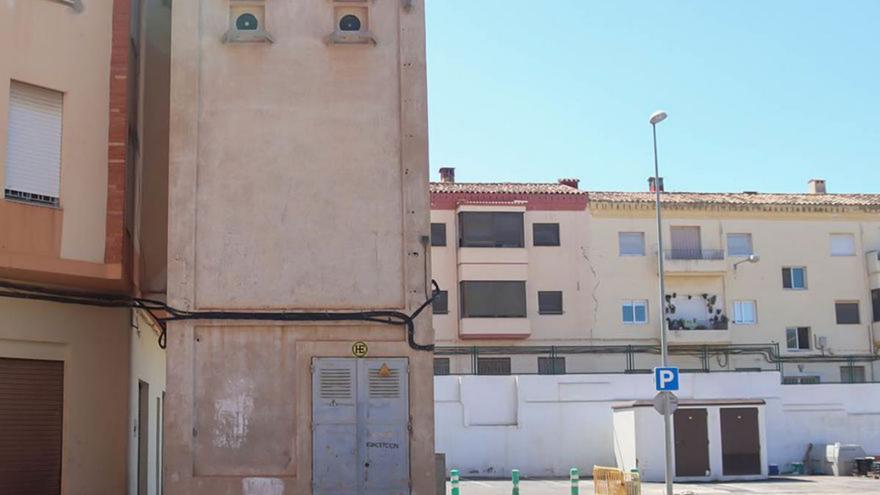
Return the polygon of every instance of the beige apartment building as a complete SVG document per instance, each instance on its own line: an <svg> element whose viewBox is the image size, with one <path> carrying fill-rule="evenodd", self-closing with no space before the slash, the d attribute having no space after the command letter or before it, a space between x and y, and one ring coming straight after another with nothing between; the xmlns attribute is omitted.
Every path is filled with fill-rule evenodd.
<svg viewBox="0 0 880 495"><path fill-rule="evenodd" d="M521 373L643 372L657 365L660 318L667 320L673 364L691 371L782 370L787 383L874 381L878 338L874 331L880 316L880 194L826 194L824 181L811 181L805 194L662 192L666 295L663 307L658 310L657 243L653 192L582 192L572 179L553 184L455 184L453 170L443 169L440 183L432 183L432 249L434 277L447 292L444 300L436 301L434 321L438 345L435 373Z"/></svg>
<svg viewBox="0 0 880 495"><path fill-rule="evenodd" d="M130 295L163 297L165 270L165 175L167 171L167 109L170 8L161 0L26 0L0 3L0 185L0 315L0 477L0 493L161 494L162 421L165 380L165 357L158 344L160 325L143 311L130 308Z"/></svg>

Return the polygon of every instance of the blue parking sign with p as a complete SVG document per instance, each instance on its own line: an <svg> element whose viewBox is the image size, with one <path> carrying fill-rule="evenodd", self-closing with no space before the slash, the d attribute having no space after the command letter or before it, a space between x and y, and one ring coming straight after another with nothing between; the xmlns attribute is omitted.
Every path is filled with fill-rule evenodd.
<svg viewBox="0 0 880 495"><path fill-rule="evenodd" d="M655 387L657 391L675 391L679 390L679 369L675 367L656 367L654 371Z"/></svg>

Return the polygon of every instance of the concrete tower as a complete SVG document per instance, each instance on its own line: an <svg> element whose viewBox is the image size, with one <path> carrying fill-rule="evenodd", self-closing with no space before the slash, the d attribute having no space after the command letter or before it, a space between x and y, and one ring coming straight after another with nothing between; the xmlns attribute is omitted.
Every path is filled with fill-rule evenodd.
<svg viewBox="0 0 880 495"><path fill-rule="evenodd" d="M432 343L430 307L415 319L411 342L400 315L413 314L430 292L427 131L423 0L188 0L173 2L169 197L168 300L171 306L197 313L192 319L169 322L167 343L166 488L168 495L427 494L434 490L432 354L418 346ZM329 313L341 321L316 321L316 314Z"/></svg>

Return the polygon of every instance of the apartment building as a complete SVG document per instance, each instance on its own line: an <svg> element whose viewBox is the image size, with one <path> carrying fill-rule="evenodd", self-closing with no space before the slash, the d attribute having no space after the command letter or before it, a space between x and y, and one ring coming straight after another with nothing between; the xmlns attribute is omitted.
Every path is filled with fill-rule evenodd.
<svg viewBox="0 0 880 495"><path fill-rule="evenodd" d="M159 326L142 312L118 304L133 293L161 297L165 286L164 177L167 172L167 106L170 9L162 0L31 0L0 3L0 183L4 192L0 200L0 326L0 493L34 493L155 494L161 491L162 416L165 376L164 352L158 347ZM88 295L72 305L67 294Z"/></svg>
<svg viewBox="0 0 880 495"><path fill-rule="evenodd" d="M432 220L454 243L433 241L434 276L451 295L434 319L439 344L436 373L477 373L642 372L656 365L660 318L667 320L673 364L692 371L782 370L788 383L855 382L875 379L876 323L880 318L880 279L877 252L880 248L880 194L826 194L824 181L812 180L805 194L662 192L666 293L663 307L659 309L657 243L653 192L565 191L582 199L581 207L568 211L542 211L509 203L528 198L483 198L483 205L471 206L466 191L497 192L512 188L550 193L561 185L457 184L442 180L432 185ZM518 249L488 242L476 248L469 245L466 210L476 207L487 213L519 209L524 218L514 226L515 235L525 235ZM502 319L466 312L473 296L465 291L473 279L490 288L484 297L496 306L510 306L499 298L514 300L509 293L498 290L498 280L515 280L525 304ZM538 262L542 246L534 246L535 223L555 223L564 234L545 261ZM563 306L547 306L550 290L561 291ZM514 275L511 260L519 262L520 271ZM470 328L493 329L475 334ZM478 260L478 273L469 263Z"/></svg>

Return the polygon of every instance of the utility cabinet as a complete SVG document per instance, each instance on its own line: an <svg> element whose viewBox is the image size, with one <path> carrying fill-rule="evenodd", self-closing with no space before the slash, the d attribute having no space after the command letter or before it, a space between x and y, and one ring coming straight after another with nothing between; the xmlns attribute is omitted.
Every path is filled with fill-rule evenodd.
<svg viewBox="0 0 880 495"><path fill-rule="evenodd" d="M313 495L402 495L410 493L409 478L408 360L404 358L313 358L312 372Z"/></svg>

